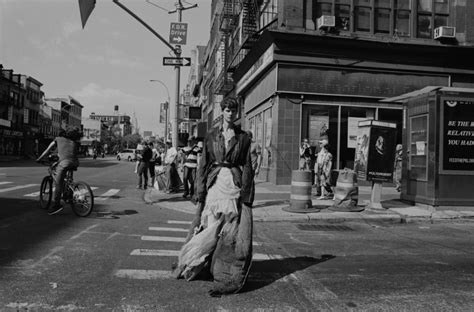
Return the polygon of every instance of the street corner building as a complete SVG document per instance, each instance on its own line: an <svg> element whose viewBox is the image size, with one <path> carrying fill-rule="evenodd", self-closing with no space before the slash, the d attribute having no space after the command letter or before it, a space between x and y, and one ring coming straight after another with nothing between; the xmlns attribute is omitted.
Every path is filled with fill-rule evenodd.
<svg viewBox="0 0 474 312"><path fill-rule="evenodd" d="M359 122L369 119L394 123L396 128L395 144L408 144L404 135L407 125L407 102L387 100L431 87L462 88L474 88L474 1L426 0L307 0L233 1L213 1L210 40L205 53L203 64L205 74L201 80L201 97L203 119L210 128L218 124L220 116L215 102L229 96L236 96L240 99L239 122L244 128L252 131L256 140L262 147L262 166L258 178L276 184L290 184L292 171L298 168L298 147L303 138L308 138L313 149L317 152L318 141L323 137L328 139L330 151L334 158L333 169L354 168Z"/></svg>

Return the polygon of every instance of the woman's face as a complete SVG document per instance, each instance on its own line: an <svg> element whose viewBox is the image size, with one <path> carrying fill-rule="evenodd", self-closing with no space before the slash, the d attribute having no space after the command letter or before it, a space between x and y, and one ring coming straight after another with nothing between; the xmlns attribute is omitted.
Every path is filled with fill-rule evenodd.
<svg viewBox="0 0 474 312"><path fill-rule="evenodd" d="M230 123L233 122L236 116L237 110L236 108L232 108L226 107L223 111L223 118L226 122Z"/></svg>

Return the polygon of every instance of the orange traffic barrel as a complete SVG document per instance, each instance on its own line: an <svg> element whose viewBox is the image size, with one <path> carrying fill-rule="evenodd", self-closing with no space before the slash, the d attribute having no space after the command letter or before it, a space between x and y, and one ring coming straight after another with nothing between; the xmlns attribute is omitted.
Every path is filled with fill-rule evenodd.
<svg viewBox="0 0 474 312"><path fill-rule="evenodd" d="M297 212L302 213L315 212L313 208L311 197L312 195L312 175L311 171L293 170L292 173L291 189L290 200L290 206L282 209L289 212ZM315 210L319 211L319 207Z"/></svg>
<svg viewBox="0 0 474 312"><path fill-rule="evenodd" d="M335 188L334 189L334 202L333 206L328 209L335 211L358 212L364 210L364 208L358 205L358 189L357 176L355 172L351 169L345 168L344 170L340 170L338 176Z"/></svg>

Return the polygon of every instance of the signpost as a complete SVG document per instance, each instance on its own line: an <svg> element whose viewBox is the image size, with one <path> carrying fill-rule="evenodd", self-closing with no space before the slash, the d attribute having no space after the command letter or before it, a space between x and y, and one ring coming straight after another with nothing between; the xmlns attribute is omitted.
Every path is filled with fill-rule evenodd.
<svg viewBox="0 0 474 312"><path fill-rule="evenodd" d="M172 22L170 25L170 30L169 43L172 44L185 45L187 40L187 30L188 24L186 23L176 22Z"/></svg>
<svg viewBox="0 0 474 312"><path fill-rule="evenodd" d="M191 58L189 57L163 57L163 65L166 66L190 66L191 64Z"/></svg>

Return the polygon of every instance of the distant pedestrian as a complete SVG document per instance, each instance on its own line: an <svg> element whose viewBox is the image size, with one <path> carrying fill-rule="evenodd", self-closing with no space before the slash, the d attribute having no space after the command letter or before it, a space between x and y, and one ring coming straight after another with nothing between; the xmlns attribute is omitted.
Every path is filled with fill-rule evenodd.
<svg viewBox="0 0 474 312"><path fill-rule="evenodd" d="M311 171L312 150L309 144L309 140L305 137L299 149L299 158L300 156L299 165L299 170L307 170Z"/></svg>
<svg viewBox="0 0 474 312"><path fill-rule="evenodd" d="M176 162L178 153L175 147L173 146L171 141L167 141L167 149L164 161L166 176L167 179L166 192L167 193L177 192L179 188L180 184L180 180L179 175L176 168Z"/></svg>
<svg viewBox="0 0 474 312"><path fill-rule="evenodd" d="M314 171L315 171L315 178L316 186L321 192L321 196L317 199L332 199L331 197L333 193L330 180L331 176L332 162L333 156L328 150L328 140L323 139L319 141L320 149L317 155Z"/></svg>
<svg viewBox="0 0 474 312"><path fill-rule="evenodd" d="M143 150L140 156L139 157L137 175L138 173L138 182L137 189L147 189L148 181L149 162L152 156L152 151L149 146L147 142L143 142Z"/></svg>
<svg viewBox="0 0 474 312"><path fill-rule="evenodd" d="M157 160L158 156L159 157L157 149L155 148L154 147L152 142L149 143L149 148L151 149L152 153L152 157L150 158L149 165L150 183L149 187L153 187L155 182L155 167Z"/></svg>
<svg viewBox="0 0 474 312"><path fill-rule="evenodd" d="M188 145L182 149L183 155L183 165L184 171L183 175L184 191L183 197L187 198L188 194L192 199L194 196L194 192L195 188L194 188L196 176L197 164L197 156L200 148L196 145L196 141L194 137L190 137L188 140Z"/></svg>
<svg viewBox="0 0 474 312"><path fill-rule="evenodd" d="M403 152L403 148L402 144L397 144L396 149L395 155L394 170L394 179L396 191L400 192L401 191L402 181L402 168Z"/></svg>
<svg viewBox="0 0 474 312"><path fill-rule="evenodd" d="M141 155L143 151L144 145L139 143L136 148L134 153L135 155L136 165L135 163L135 168L134 172L137 173L138 173L138 171L139 161L138 161L141 157Z"/></svg>

